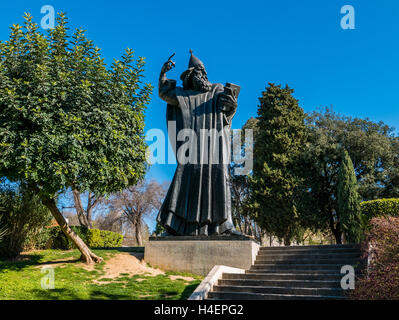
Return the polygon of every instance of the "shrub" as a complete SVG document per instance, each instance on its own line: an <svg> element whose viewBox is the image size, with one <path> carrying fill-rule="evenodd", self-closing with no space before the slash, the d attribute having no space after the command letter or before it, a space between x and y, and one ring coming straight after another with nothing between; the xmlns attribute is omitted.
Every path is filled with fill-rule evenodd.
<svg viewBox="0 0 399 320"><path fill-rule="evenodd" d="M87 244L92 248L98 248L103 247L101 248L114 247L119 247L122 245L123 237L122 235L114 232L96 229L90 229L88 230L87 239Z"/></svg>
<svg viewBox="0 0 399 320"><path fill-rule="evenodd" d="M0 230L7 230L0 244L0 257L5 258L12 258L18 256L22 250L27 246L34 246L38 236L42 231L51 221L51 215L49 211L41 202L39 198L22 183L15 185L8 184L0 185Z"/></svg>
<svg viewBox="0 0 399 320"><path fill-rule="evenodd" d="M399 216L399 198L393 198L389 199L381 199L361 202L361 208L362 216L368 221L375 217L388 216L395 216L393 217Z"/></svg>
<svg viewBox="0 0 399 320"><path fill-rule="evenodd" d="M399 217L383 217L381 218L372 218L369 231L367 232L365 244L371 243L373 255L368 275L357 280L355 289L351 295L351 299L365 299L369 300L392 299L399 299ZM364 245L364 253L367 254L368 245Z"/></svg>
<svg viewBox="0 0 399 320"><path fill-rule="evenodd" d="M50 238L48 244L47 242L47 247L54 249L68 250L71 249L75 248L75 246L71 240L66 236L59 226L57 226L49 229ZM72 226L71 229L86 243L87 243L87 239L86 238L88 230L88 228L84 226Z"/></svg>
<svg viewBox="0 0 399 320"><path fill-rule="evenodd" d="M97 229L89 229L84 226L72 226L71 228L89 247L94 248L119 247L122 246L123 236L119 234L114 232L101 230ZM68 250L74 248L75 248L74 244L68 239L62 231L60 227L52 227L50 232L51 236L50 244L48 244L51 248L56 249Z"/></svg>
<svg viewBox="0 0 399 320"><path fill-rule="evenodd" d="M159 236L160 235L166 231L166 230L161 224L157 222L156 227L154 231L155 235Z"/></svg>
<svg viewBox="0 0 399 320"><path fill-rule="evenodd" d="M27 237L26 242L25 240L23 251L28 251L36 249L47 249L47 245L51 237L50 230L48 227L44 227L40 229L39 229L35 232L30 233Z"/></svg>

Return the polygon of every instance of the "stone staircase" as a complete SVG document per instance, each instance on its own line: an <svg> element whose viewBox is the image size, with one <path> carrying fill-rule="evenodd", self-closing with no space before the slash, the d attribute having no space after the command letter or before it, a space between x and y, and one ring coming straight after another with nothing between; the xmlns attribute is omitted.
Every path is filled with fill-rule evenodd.
<svg viewBox="0 0 399 320"><path fill-rule="evenodd" d="M359 248L354 245L325 245L321 246L301 246L279 247L260 247L255 263L243 274L232 274L224 273L222 277L208 294L208 300L290 300L339 299L346 299L345 292L341 287L340 281L345 274L340 273L342 265L350 265L355 267L355 277L362 271L364 264L360 257L361 253Z"/></svg>

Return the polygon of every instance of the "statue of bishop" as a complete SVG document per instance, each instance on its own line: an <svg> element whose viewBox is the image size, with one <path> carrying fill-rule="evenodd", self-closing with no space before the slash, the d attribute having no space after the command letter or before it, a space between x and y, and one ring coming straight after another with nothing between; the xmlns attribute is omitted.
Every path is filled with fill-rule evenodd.
<svg viewBox="0 0 399 320"><path fill-rule="evenodd" d="M189 62L188 69L181 74L182 87L176 86L176 80L167 79L166 73L176 65L170 58L162 67L159 79L159 95L167 104L167 117L169 138L177 159L178 166L165 199L156 220L167 230L164 235L187 236L204 236L228 234L240 234L233 225L231 212L230 171L230 132L231 122L236 110L239 87L231 84L213 84L209 82L204 64L190 50L191 56ZM173 123L174 129L170 128Z"/></svg>

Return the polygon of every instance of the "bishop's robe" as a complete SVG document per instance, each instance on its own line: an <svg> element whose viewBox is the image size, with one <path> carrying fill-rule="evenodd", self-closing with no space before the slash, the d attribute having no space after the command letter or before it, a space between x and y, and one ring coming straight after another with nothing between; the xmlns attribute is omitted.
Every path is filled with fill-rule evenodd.
<svg viewBox="0 0 399 320"><path fill-rule="evenodd" d="M176 135L168 128L170 142L177 156L183 147L183 151L177 159L178 165L174 176L165 199L160 209L157 220L170 233L174 235L208 235L221 234L228 230L234 228L231 215L231 200L229 167L230 159L230 129L235 110L224 111L222 106L218 103L218 96L225 88L220 84L213 84L210 91L202 93L177 87L175 80L167 80L160 84L159 93L160 97L167 102L167 119L169 126L173 120L176 125ZM179 141L179 132L184 129L191 129L191 132L195 133L196 139L185 136L185 141ZM187 156L182 162L181 155ZM189 150L184 151L186 146L190 146Z"/></svg>

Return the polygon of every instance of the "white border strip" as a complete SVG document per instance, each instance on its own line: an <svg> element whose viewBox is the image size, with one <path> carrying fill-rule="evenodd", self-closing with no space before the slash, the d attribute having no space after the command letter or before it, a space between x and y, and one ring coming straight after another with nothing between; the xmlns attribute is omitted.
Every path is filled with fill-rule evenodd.
<svg viewBox="0 0 399 320"><path fill-rule="evenodd" d="M222 265L215 265L204 280L200 284L187 300L203 300L207 298L208 292L210 292L219 279L222 277L223 273L237 273L241 274L245 273L245 270Z"/></svg>

